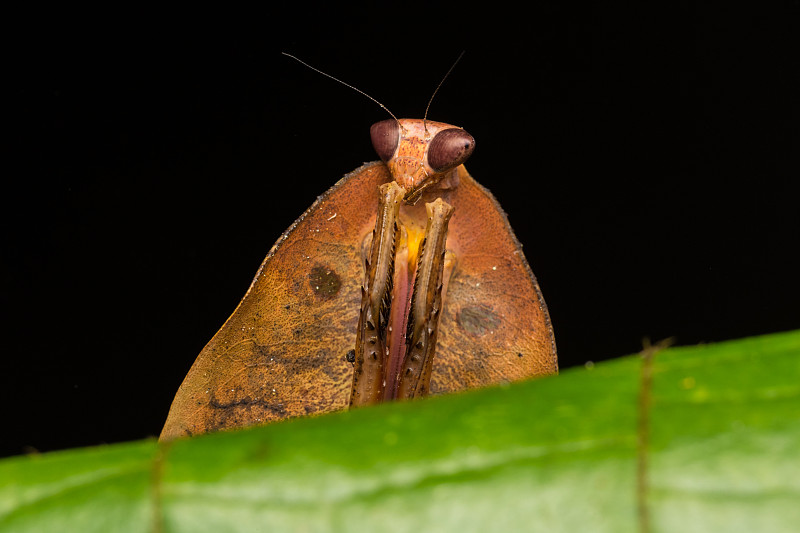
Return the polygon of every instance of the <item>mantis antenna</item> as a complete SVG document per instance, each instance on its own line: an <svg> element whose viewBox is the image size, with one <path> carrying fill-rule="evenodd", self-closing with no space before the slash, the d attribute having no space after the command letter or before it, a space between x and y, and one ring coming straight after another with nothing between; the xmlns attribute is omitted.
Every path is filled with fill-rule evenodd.
<svg viewBox="0 0 800 533"><path fill-rule="evenodd" d="M440 88L444 82L448 77L453 70L456 65L461 59L465 52L465 50L460 53L458 57L444 76L434 91L426 107L425 112L423 118L423 125L427 136L427 126L426 121L429 108L435 96Z"/></svg>
<svg viewBox="0 0 800 533"><path fill-rule="evenodd" d="M376 99L356 87L336 78L333 76L312 66L292 55L281 51L281 54L295 60L303 65L316 72L352 89L365 96L377 104L393 117L399 126L400 123L396 116L384 105Z"/></svg>

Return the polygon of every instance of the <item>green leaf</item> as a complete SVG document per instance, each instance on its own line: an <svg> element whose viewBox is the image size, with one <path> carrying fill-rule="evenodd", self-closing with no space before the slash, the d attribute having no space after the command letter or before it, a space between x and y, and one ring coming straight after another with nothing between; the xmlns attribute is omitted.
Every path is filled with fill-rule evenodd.
<svg viewBox="0 0 800 533"><path fill-rule="evenodd" d="M0 463L0 531L156 531L160 532L245 531L595 531L796 531L800 513L800 331L716 344L667 349L652 358L652 384L643 391L642 358L633 356L540 380L415 402L392 404L185 440L162 446L150 441L7 459Z"/></svg>

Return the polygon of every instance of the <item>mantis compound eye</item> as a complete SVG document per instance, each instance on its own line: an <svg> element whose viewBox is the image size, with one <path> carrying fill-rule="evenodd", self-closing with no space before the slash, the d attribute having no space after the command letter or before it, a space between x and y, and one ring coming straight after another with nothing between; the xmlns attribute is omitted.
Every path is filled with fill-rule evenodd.
<svg viewBox="0 0 800 533"><path fill-rule="evenodd" d="M388 119L371 125L370 133L373 146L382 161L387 162L393 157L399 143L400 135L400 128L397 122L393 119Z"/></svg>
<svg viewBox="0 0 800 533"><path fill-rule="evenodd" d="M473 151L475 146L475 141L473 137L463 129L457 128L451 128L438 132L430 142L428 149L427 156L429 166L436 172L443 172L462 164L469 158Z"/></svg>

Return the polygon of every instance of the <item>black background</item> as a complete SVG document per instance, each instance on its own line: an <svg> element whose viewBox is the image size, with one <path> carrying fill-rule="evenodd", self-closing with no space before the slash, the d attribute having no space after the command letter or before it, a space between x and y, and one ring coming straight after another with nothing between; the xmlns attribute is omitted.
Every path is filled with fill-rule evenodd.
<svg viewBox="0 0 800 533"><path fill-rule="evenodd" d="M6 145L2 225L2 400L4 420L0 441L2 455L142 438L159 433L174 393L197 354L233 310L273 242L329 185L373 156L368 136L369 125L388 116L374 103L278 54L286 50L375 96L400 117L420 117L433 90L462 49L467 52L433 102L429 118L465 127L478 141L468 168L502 203L544 291L554 323L562 368L639 351L642 339L674 336L679 344L710 342L800 327L798 162L797 8L598 8L576 11L545 6L525 14L495 6L488 12L466 12L466 5L432 4L422 10L409 5L283 9L268 12L165 20L164 13L75 13L11 18L4 70Z"/></svg>

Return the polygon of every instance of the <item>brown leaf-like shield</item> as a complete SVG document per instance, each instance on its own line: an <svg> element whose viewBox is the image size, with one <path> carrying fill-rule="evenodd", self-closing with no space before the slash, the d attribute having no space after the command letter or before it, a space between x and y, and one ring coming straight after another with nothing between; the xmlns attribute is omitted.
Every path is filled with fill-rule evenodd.
<svg viewBox="0 0 800 533"><path fill-rule="evenodd" d="M161 436L165 439L347 408L350 398L353 369L347 353L354 349L364 275L364 251L375 223L379 185L393 181L385 162L368 163L343 178L324 194L279 238L261 265L249 290L228 320L201 352L176 394ZM541 292L506 217L493 196L469 176L463 165L457 167L457 187L426 189L418 203L404 207L399 216L406 226L424 226L425 202L440 198L455 208L447 238L447 249L454 253L455 263L446 289L430 385L431 394L444 393L558 372L553 332Z"/></svg>

